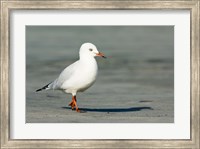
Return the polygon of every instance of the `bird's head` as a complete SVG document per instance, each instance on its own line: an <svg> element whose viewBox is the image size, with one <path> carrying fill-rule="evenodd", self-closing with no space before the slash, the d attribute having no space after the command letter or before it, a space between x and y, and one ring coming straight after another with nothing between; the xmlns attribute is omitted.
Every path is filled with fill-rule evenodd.
<svg viewBox="0 0 200 149"><path fill-rule="evenodd" d="M106 58L104 54L98 51L95 45L91 43L85 43L81 45L79 53L81 59L81 57L92 57L99 56L105 58Z"/></svg>

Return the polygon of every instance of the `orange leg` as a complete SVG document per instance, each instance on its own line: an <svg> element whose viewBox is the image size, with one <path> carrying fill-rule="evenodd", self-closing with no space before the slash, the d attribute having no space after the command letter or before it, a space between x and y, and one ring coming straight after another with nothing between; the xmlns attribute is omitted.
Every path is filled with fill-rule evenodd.
<svg viewBox="0 0 200 149"><path fill-rule="evenodd" d="M76 96L72 96L72 100L69 104L70 107L71 105L72 111L76 106L76 111L79 112L80 112L79 107L78 109L77 103Z"/></svg>
<svg viewBox="0 0 200 149"><path fill-rule="evenodd" d="M71 97L74 99L74 104L76 108L76 111L79 112L80 112L80 111L77 104L76 96Z"/></svg>
<svg viewBox="0 0 200 149"><path fill-rule="evenodd" d="M72 96L72 101L70 102L68 106L72 106L71 107L73 111L75 106L74 102L74 98Z"/></svg>

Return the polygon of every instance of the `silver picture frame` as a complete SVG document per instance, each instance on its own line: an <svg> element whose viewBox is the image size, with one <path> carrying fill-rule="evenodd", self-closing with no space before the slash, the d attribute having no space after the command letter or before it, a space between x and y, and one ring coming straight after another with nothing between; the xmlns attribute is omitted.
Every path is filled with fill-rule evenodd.
<svg viewBox="0 0 200 149"><path fill-rule="evenodd" d="M200 9L199 0L195 0L193 1L189 0L177 1L178 0L164 1L159 0L157 1L152 0L144 1L108 1L104 0L98 1L78 1L74 0L70 1L60 0L43 1L45 0L37 1L28 1L15 0L11 1L7 0L1 0L1 70L1 115L0 119L1 123L1 148L194 148L196 149L200 147L200 137L199 139L200 131L200 117L199 113L200 109L199 102L200 89L199 85L200 81L199 79L200 59L199 55L200 43L199 33L200 19ZM44 140L16 139L10 139L10 115L10 105L9 107L10 101L9 102L10 94L10 72L9 68L10 62L9 50L10 46L10 16L11 10L21 10L34 10L32 9L41 10L57 10L68 9L81 10L79 9L88 10L86 9L95 10L119 10L117 9L124 10L171 10L189 10L191 17L191 26L190 30L191 48L190 72L191 76L190 83L191 87L190 92L190 108L191 106L190 115L190 132L191 136L190 139L178 139L174 140L157 139L143 140L139 139L129 140L106 140L108 139L100 140L60 140L56 139L48 140Z"/></svg>

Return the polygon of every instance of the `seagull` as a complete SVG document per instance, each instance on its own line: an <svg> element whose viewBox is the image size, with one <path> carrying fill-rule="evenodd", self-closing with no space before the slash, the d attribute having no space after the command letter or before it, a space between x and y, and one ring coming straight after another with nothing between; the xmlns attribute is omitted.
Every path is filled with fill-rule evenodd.
<svg viewBox="0 0 200 149"><path fill-rule="evenodd" d="M73 63L67 67L60 73L59 77L50 83L41 88L36 90L36 92L38 92L44 90L60 90L68 94L72 94L72 100L69 104L69 105L73 111L76 107L76 112L80 112L79 108L78 108L76 96L77 92L82 92L84 91L93 85L96 79L98 71L98 66L95 57L97 56L101 57L106 58L104 54L98 51L95 45L91 43L85 43L81 45L79 52L79 60Z"/></svg>

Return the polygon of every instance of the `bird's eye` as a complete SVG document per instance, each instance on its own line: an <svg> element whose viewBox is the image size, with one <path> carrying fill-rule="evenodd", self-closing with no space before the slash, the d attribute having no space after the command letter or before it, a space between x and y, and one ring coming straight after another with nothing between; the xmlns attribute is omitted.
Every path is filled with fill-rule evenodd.
<svg viewBox="0 0 200 149"><path fill-rule="evenodd" d="M93 51L93 49L88 49L91 51Z"/></svg>

